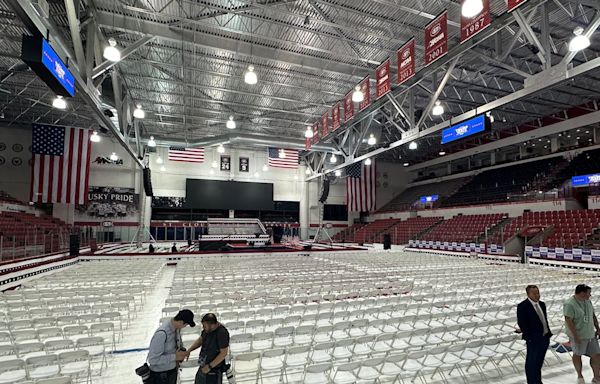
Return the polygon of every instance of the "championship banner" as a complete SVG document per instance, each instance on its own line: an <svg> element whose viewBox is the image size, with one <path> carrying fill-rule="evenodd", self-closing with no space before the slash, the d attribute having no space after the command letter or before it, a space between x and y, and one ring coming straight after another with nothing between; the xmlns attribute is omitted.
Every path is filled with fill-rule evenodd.
<svg viewBox="0 0 600 384"><path fill-rule="evenodd" d="M520 6L528 0L507 0L507 8L508 8L507 12L511 12Z"/></svg>
<svg viewBox="0 0 600 384"><path fill-rule="evenodd" d="M313 135L312 140L312 144L316 144L319 140L320 135L319 126L318 122L314 122L312 126Z"/></svg>
<svg viewBox="0 0 600 384"><path fill-rule="evenodd" d="M482 0L483 8L481 12L475 16L471 18L467 18L461 15L460 30L461 28L461 44L467 41L474 36L486 28L491 24L490 11L490 5L489 0ZM462 4L463 3L470 0L462 0Z"/></svg>
<svg viewBox="0 0 600 384"><path fill-rule="evenodd" d="M425 27L425 34L424 38L425 46L425 65L428 65L434 62L448 53L447 17L447 10L446 10Z"/></svg>
<svg viewBox="0 0 600 384"><path fill-rule="evenodd" d="M412 38L400 48L397 52L397 56L398 76L397 83L402 84L411 78L416 74L415 53L415 40L416 39Z"/></svg>
<svg viewBox="0 0 600 384"><path fill-rule="evenodd" d="M306 150L310 150L310 149L312 145L312 138L305 138L305 148Z"/></svg>
<svg viewBox="0 0 600 384"><path fill-rule="evenodd" d="M352 96L353 90L349 92L348 92L344 98L344 121L347 122L351 120L354 116L354 104L352 101Z"/></svg>
<svg viewBox="0 0 600 384"><path fill-rule="evenodd" d="M135 193L134 188L104 187L98 187L90 186L88 189L88 199L87 204L75 205L74 222L101 222L105 221L120 222L136 222L139 218L139 195Z"/></svg>
<svg viewBox="0 0 600 384"><path fill-rule="evenodd" d="M249 172L249 158L247 157L239 157L239 172Z"/></svg>
<svg viewBox="0 0 600 384"><path fill-rule="evenodd" d="M376 70L376 99L380 98L386 94L391 91L390 70L391 63L391 59L389 58L383 62Z"/></svg>
<svg viewBox="0 0 600 384"><path fill-rule="evenodd" d="M360 103L359 104L359 112L363 110L368 107L371 103L370 94L370 76L368 76L364 79L363 79L359 85L362 92L364 96L364 100Z"/></svg>
<svg viewBox="0 0 600 384"><path fill-rule="evenodd" d="M332 108L331 112L332 118L332 129L333 131L337 129L341 126L341 117L340 113L341 107L341 102L339 102Z"/></svg>
<svg viewBox="0 0 600 384"><path fill-rule="evenodd" d="M329 131L329 127L328 112L326 112L321 118L320 122L322 135L320 136L325 137L328 135Z"/></svg>

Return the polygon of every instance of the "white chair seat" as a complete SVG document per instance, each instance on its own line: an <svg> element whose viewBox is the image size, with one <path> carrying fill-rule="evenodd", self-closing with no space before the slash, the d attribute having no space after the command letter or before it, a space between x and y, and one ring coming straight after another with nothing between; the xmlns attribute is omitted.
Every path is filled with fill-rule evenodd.
<svg viewBox="0 0 600 384"><path fill-rule="evenodd" d="M11 383L15 383L17 382L25 379L27 374L25 370L19 370L15 371L5 372L1 374L0 375L0 383L5 384Z"/></svg>
<svg viewBox="0 0 600 384"><path fill-rule="evenodd" d="M57 366L44 366L35 368L29 371L29 377L33 379L38 379L51 377L56 375L60 372L60 368L56 365Z"/></svg>

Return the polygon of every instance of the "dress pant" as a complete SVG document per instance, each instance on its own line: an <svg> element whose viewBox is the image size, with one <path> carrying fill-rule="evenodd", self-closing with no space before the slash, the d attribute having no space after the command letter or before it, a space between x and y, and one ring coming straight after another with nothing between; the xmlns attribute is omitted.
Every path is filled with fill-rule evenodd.
<svg viewBox="0 0 600 384"><path fill-rule="evenodd" d="M211 371L207 374L202 373L201 369L198 369L197 374L196 372L195 380L194 384L220 384L222 383L223 373L219 370L215 371Z"/></svg>
<svg viewBox="0 0 600 384"><path fill-rule="evenodd" d="M176 368L171 370L162 372L157 372L151 371L149 380L147 384L176 384L178 375L178 369Z"/></svg>
<svg viewBox="0 0 600 384"><path fill-rule="evenodd" d="M526 340L527 352L525 364L525 371L528 384L542 384L542 379L541 371L544 361L545 355L548 349L550 338L547 336L539 336Z"/></svg>

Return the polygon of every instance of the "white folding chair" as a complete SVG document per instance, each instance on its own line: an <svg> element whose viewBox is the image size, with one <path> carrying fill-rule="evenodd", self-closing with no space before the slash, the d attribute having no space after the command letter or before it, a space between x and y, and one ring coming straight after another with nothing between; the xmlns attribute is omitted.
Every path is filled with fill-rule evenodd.
<svg viewBox="0 0 600 384"><path fill-rule="evenodd" d="M283 372L285 356L286 356L285 349L274 349L265 351L262 354L260 364L260 380L261 384L278 384L283 382Z"/></svg>
<svg viewBox="0 0 600 384"><path fill-rule="evenodd" d="M26 359L26 369L28 373L28 378L36 380L54 377L59 374L60 370L59 360L57 355L53 354L45 354L47 355L40 356L30 357Z"/></svg>
<svg viewBox="0 0 600 384"><path fill-rule="evenodd" d="M334 374L332 380L332 384L353 384L358 381L357 377L357 373L360 366L360 362L350 362L337 366Z"/></svg>
<svg viewBox="0 0 600 384"><path fill-rule="evenodd" d="M233 368L236 376L236 380L240 380L240 382L247 380L252 379L253 382L257 382L258 380L260 369L260 362L261 354L258 352L252 352L248 353L243 353L236 355L233 361Z"/></svg>
<svg viewBox="0 0 600 384"><path fill-rule="evenodd" d="M60 373L74 379L82 377L86 377L86 383L91 383L91 361L89 353L87 350L78 350L74 351L70 351L62 352L57 356L60 364Z"/></svg>
<svg viewBox="0 0 600 384"><path fill-rule="evenodd" d="M0 362L0 384L7 384L16 383L23 380L27 377L27 373L25 363L22 359L14 359Z"/></svg>
<svg viewBox="0 0 600 384"><path fill-rule="evenodd" d="M303 384L328 384L330 381L332 366L331 364L321 364L317 365L312 365L307 367L304 374L302 381Z"/></svg>

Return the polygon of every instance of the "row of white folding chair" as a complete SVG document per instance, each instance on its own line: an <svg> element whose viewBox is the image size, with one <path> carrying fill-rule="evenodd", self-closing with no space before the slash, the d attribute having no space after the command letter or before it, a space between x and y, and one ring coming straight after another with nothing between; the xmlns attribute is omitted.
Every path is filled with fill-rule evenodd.
<svg viewBox="0 0 600 384"><path fill-rule="evenodd" d="M44 383L48 384L55 383L71 383L73 379L85 378L86 383L91 383L91 369L90 356L87 350L78 350L76 351L63 352L59 354L50 354L39 356L30 357L24 360L20 359L6 360L0 362L0 382L7 383L11 383L22 382L27 379L33 380L37 383ZM62 378L64 379L50 380L43 380L53 378Z"/></svg>
<svg viewBox="0 0 600 384"><path fill-rule="evenodd" d="M0 320L3 315L5 322L26 321L28 320L34 323L36 319L58 318L69 315L74 316L77 320L77 317L86 316L90 318L98 317L99 318L104 318L113 316L126 318L129 321L131 317L135 315L135 311L130 308L130 303L124 302L116 302L109 304L97 304L92 306L88 305L79 305L63 307L41 308L19 310L13 309L7 312L0 312Z"/></svg>
<svg viewBox="0 0 600 384"><path fill-rule="evenodd" d="M44 342L56 340L71 340L76 341L83 338L94 337L100 337L109 342L110 347L114 350L116 342L122 338L122 332L114 327L114 323L110 322L94 323L89 326L85 325L70 325L62 328L58 327L53 327L37 329L25 329L14 331L0 331L0 345L14 345L26 342Z"/></svg>
<svg viewBox="0 0 600 384"><path fill-rule="evenodd" d="M76 324L83 325L89 325L99 323L111 322L119 332L123 331L127 324L124 325L123 315L119 312L115 311L99 313L77 314L41 317L29 319L26 312L23 317L17 317L7 322L0 323L0 329L5 329L13 331L23 329L33 329Z"/></svg>

